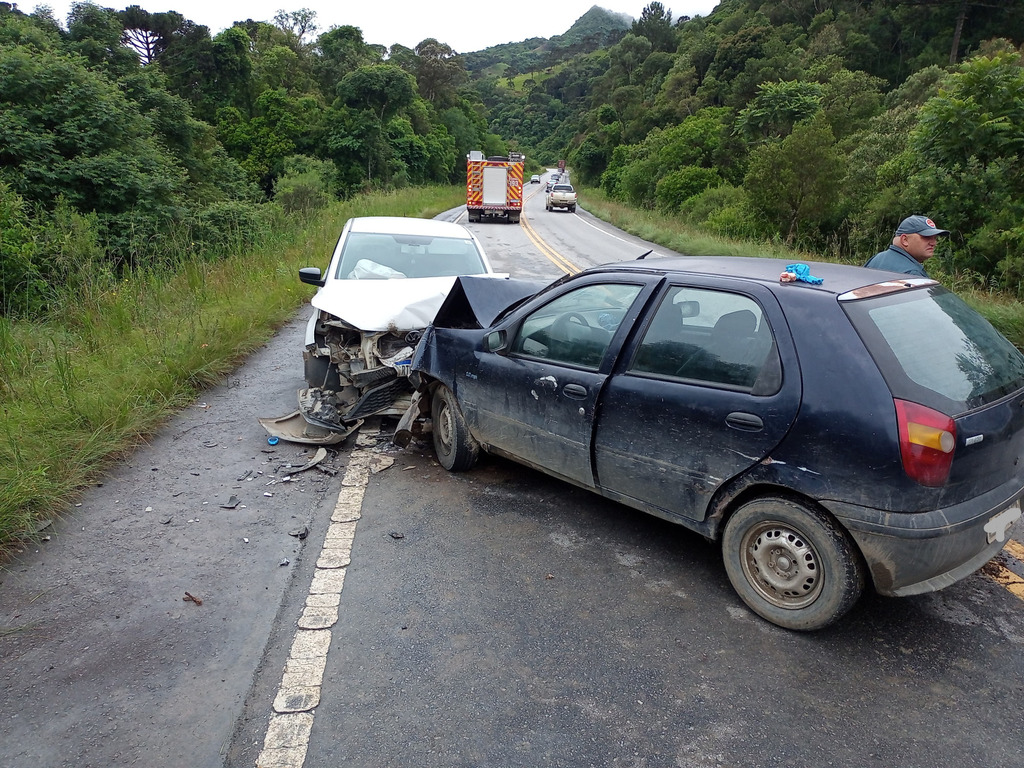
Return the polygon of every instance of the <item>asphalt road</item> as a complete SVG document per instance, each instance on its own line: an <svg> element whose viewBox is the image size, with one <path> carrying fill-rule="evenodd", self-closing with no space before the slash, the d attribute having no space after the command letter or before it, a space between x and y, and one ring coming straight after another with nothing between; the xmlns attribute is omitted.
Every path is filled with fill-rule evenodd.
<svg viewBox="0 0 1024 768"><path fill-rule="evenodd" d="M283 443L271 449L255 418L291 411L301 380L300 345L303 314L219 387L213 388L81 499L73 514L48 528L49 537L0 572L0 766L272 766L685 766L1024 766L1024 601L983 573L936 594L896 601L868 596L836 627L808 635L783 631L752 616L730 589L716 547L693 533L489 456L469 474L445 473L424 444L400 450L387 442L388 425L367 425L359 447L351 440L317 467L293 474L313 453ZM534 184L523 225L473 224L498 269L520 276L555 277L563 271L639 255L650 247L581 213L547 212ZM299 637L323 637L315 708L285 715L276 711L295 664ZM338 525L354 531L342 587L314 588ZM326 629L308 629L307 612L333 590L336 620ZM299 736L275 734L275 723L300 723ZM354 516L341 510L358 493Z"/></svg>

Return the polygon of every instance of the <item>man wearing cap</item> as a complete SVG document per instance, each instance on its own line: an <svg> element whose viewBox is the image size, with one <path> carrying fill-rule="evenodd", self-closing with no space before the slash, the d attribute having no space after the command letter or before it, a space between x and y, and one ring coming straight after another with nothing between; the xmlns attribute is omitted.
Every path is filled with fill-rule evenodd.
<svg viewBox="0 0 1024 768"><path fill-rule="evenodd" d="M948 231L937 228L931 219L922 215L911 215L904 219L896 230L891 244L888 249L873 256L865 265L870 268L927 277L922 264L933 255L938 235L948 233Z"/></svg>

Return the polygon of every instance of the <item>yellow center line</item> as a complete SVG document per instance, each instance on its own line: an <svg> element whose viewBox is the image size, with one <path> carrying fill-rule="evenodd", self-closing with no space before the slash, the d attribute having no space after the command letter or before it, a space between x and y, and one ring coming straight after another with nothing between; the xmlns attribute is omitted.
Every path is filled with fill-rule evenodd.
<svg viewBox="0 0 1024 768"><path fill-rule="evenodd" d="M1005 545L1004 550L1017 559L1024 563L1024 545L1021 544L1014 540L1010 539Z"/></svg>
<svg viewBox="0 0 1024 768"><path fill-rule="evenodd" d="M1004 587L1010 592L1024 601L1024 578L1001 565L995 564L997 566L986 573L992 580Z"/></svg>
<svg viewBox="0 0 1024 768"><path fill-rule="evenodd" d="M567 274L575 274L581 271L581 268L575 265L548 245L543 240L536 232L529 223L528 219L522 214L520 221L522 227L527 236L544 256L548 258L554 265Z"/></svg>
<svg viewBox="0 0 1024 768"><path fill-rule="evenodd" d="M991 579L1005 588L1017 597L1024 600L1024 577L1018 574L993 559L985 568L984 573ZM1024 564L1024 546L1012 539L1007 541L1003 551Z"/></svg>

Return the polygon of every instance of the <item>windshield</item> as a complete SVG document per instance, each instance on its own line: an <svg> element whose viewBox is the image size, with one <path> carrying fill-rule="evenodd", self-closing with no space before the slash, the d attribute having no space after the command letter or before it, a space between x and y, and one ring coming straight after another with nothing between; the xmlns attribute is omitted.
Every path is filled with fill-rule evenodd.
<svg viewBox="0 0 1024 768"><path fill-rule="evenodd" d="M877 361L894 395L922 402L931 393L949 402L923 403L941 407L948 412L972 409L993 401L1024 387L1024 356L986 320L954 294L937 286L924 290L917 290L849 304L847 308Z"/></svg>
<svg viewBox="0 0 1024 768"><path fill-rule="evenodd" d="M334 279L368 279L418 278L483 274L487 272L477 246L472 239L377 233L354 233L348 235Z"/></svg>

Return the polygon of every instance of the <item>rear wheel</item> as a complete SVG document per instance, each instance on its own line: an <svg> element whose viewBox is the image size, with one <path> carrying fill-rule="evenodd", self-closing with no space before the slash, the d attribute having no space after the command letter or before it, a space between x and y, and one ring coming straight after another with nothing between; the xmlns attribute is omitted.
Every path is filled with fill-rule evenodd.
<svg viewBox="0 0 1024 768"><path fill-rule="evenodd" d="M865 578L863 562L854 544L834 519L809 505L781 497L766 497L743 504L727 521L722 539L723 558L727 574L735 590L751 610L771 622L788 629L813 630L822 628L838 620L850 610L864 590Z"/></svg>
<svg viewBox="0 0 1024 768"><path fill-rule="evenodd" d="M448 471L462 471L470 469L478 459L480 446L470 433L465 419L453 393L446 387L442 385L435 390L432 401L432 428L433 442L439 463Z"/></svg>

